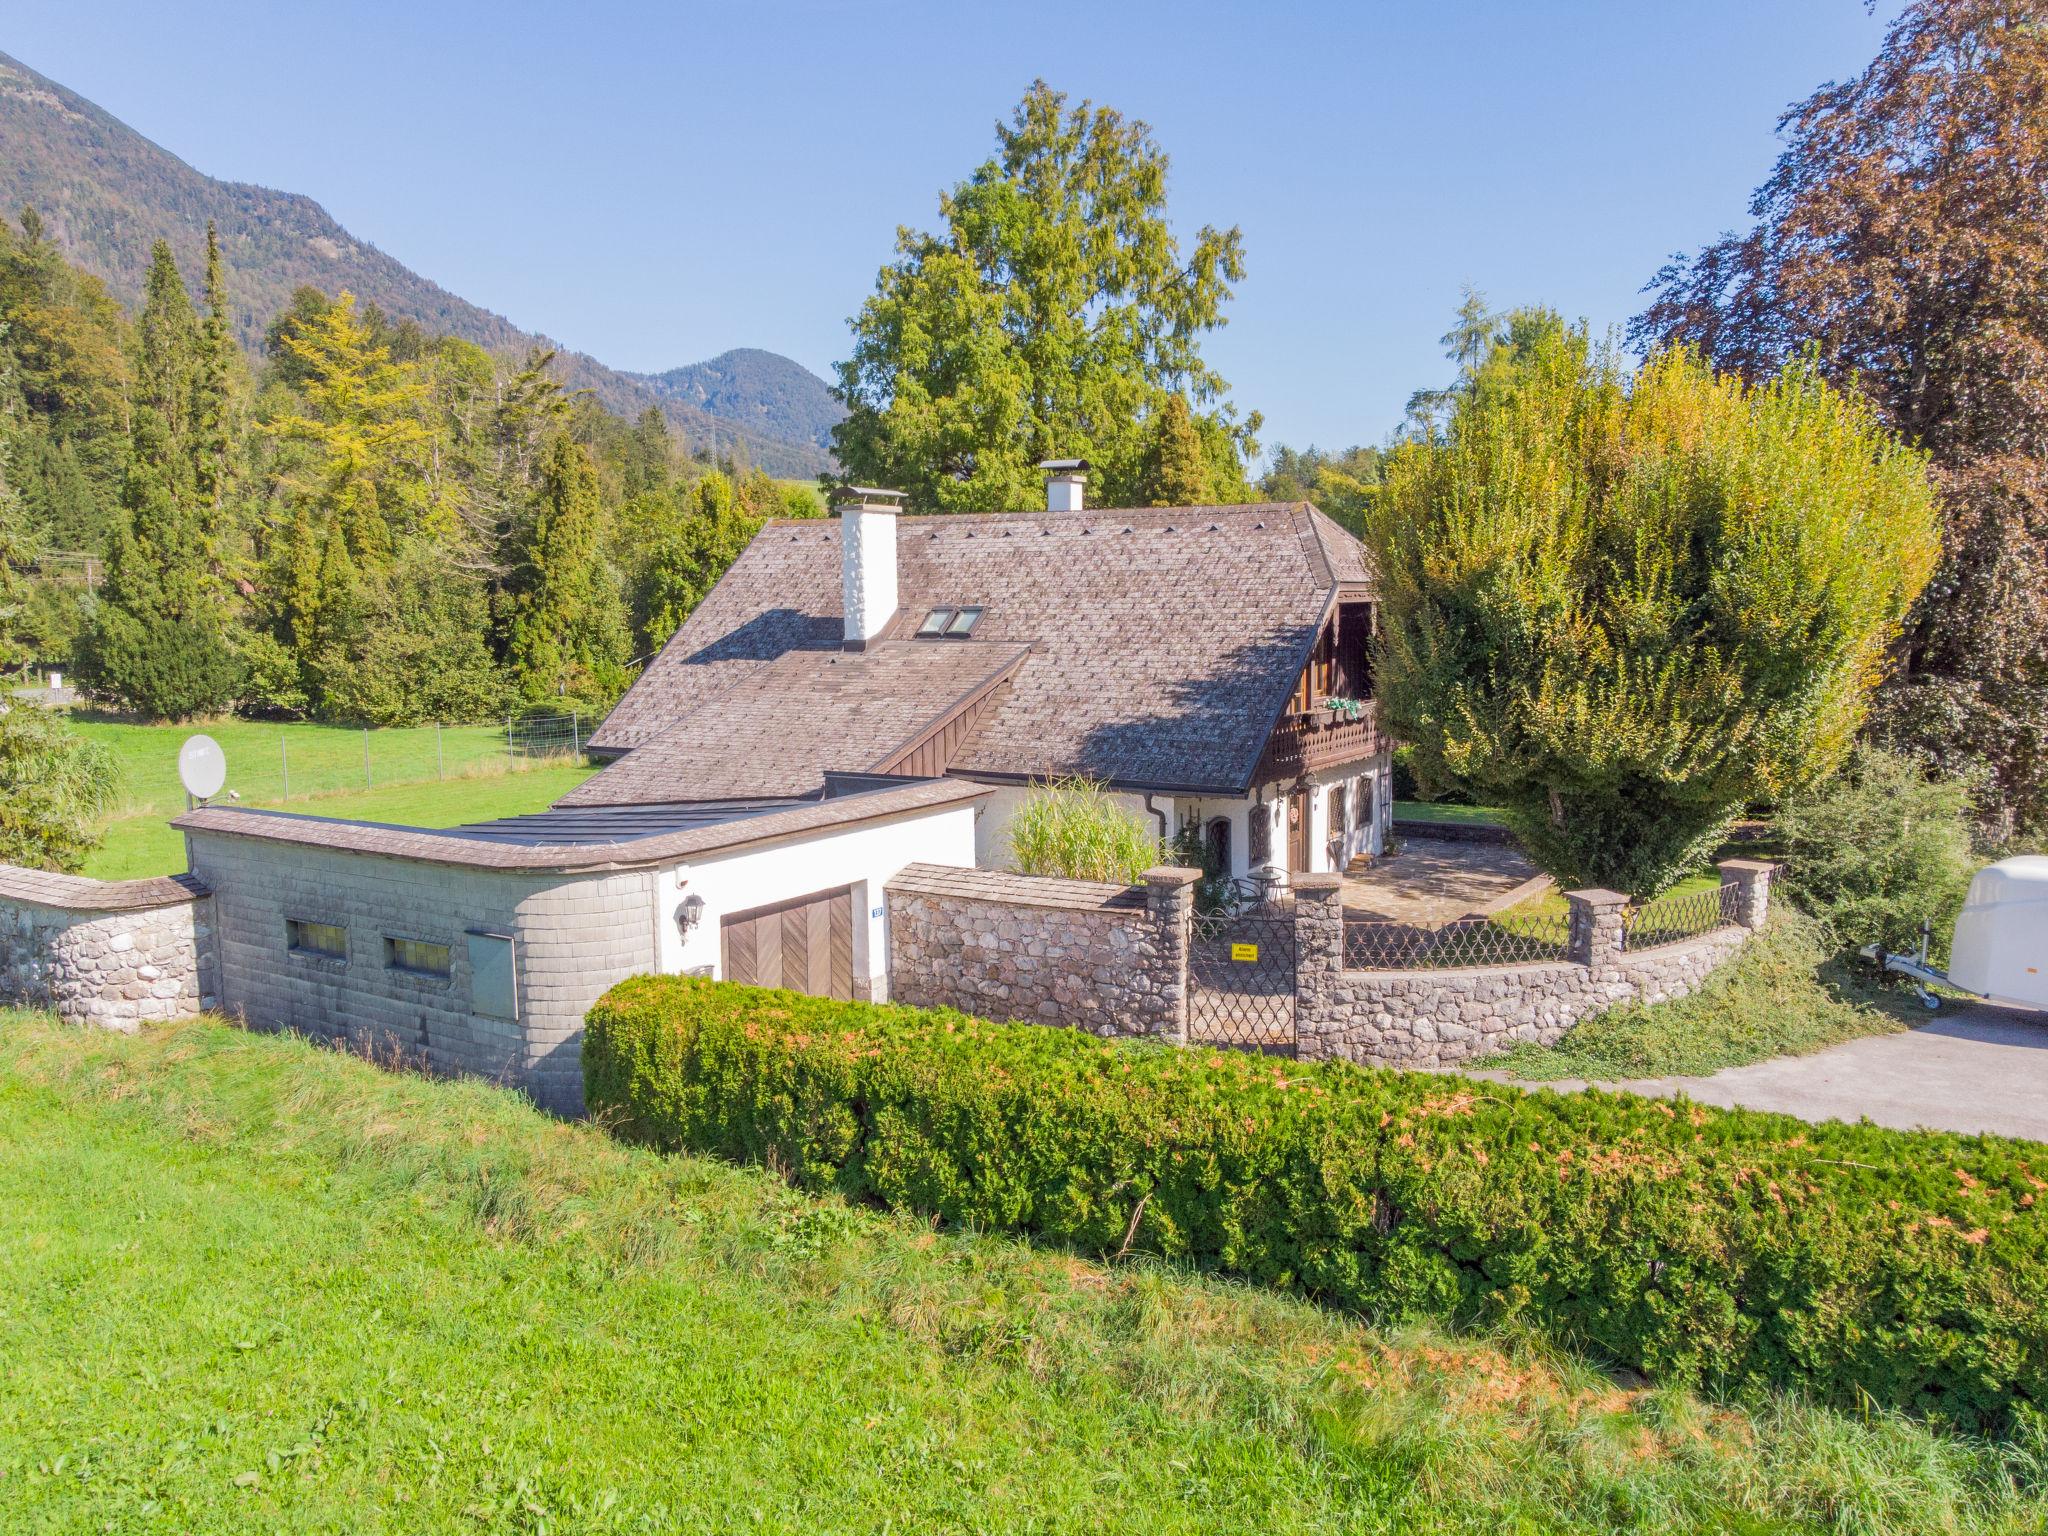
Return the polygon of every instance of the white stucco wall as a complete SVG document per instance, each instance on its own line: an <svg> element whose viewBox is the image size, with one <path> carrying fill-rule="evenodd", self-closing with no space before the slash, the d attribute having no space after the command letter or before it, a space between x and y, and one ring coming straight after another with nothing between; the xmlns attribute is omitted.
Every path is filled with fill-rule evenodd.
<svg viewBox="0 0 2048 1536"><path fill-rule="evenodd" d="M655 900L660 970L669 974L708 966L713 977L721 975L721 921L727 915L851 885L857 920L854 927L854 972L869 981L875 1001L887 998L888 949L883 885L907 865L918 862L971 867L976 859L975 806L964 804L791 840L739 849L659 871ZM691 894L702 896L707 908L685 941L674 919L678 907Z"/></svg>
<svg viewBox="0 0 2048 1536"><path fill-rule="evenodd" d="M984 803L975 831L974 861L979 868L995 870L1015 870L1008 842L1008 826L1017 810L1032 791L1034 786L998 786ZM1160 821L1141 795L1118 793L1107 797L1142 822L1148 830L1157 833ZM1153 806L1167 817L1166 837L1170 838L1177 829L1174 799L1168 794L1153 797Z"/></svg>

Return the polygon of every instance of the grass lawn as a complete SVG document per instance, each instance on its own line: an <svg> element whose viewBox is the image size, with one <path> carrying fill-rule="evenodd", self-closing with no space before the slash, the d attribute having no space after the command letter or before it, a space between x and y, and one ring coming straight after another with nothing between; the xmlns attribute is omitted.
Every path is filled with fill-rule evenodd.
<svg viewBox="0 0 2048 1536"><path fill-rule="evenodd" d="M540 810L597 771L583 763L548 763L505 771L499 758L492 773L490 761L467 776L293 799L281 808L308 814L368 819L423 826L444 826ZM82 873L106 880L179 873L186 867L183 837L168 824L168 809L123 817L106 825L103 842L87 859ZM243 796L242 804L276 804Z"/></svg>
<svg viewBox="0 0 2048 1536"><path fill-rule="evenodd" d="M306 1043L198 1021L122 1038L16 1012L0 1021L0 1497L10 1530L83 1531L1188 1531L2035 1531L2046 1515L2038 1457L1777 1400L1741 1412L1627 1384L1521 1346L1380 1334L1316 1307L1145 1262L1113 1265L799 1196L765 1172L619 1146L591 1126L552 1123L503 1090L396 1075Z"/></svg>
<svg viewBox="0 0 2048 1536"><path fill-rule="evenodd" d="M1433 822L1497 823L1500 819L1498 811L1491 807L1412 801L1397 801L1394 806L1394 819Z"/></svg>
<svg viewBox="0 0 2048 1536"><path fill-rule="evenodd" d="M1766 928L1689 997L1661 1004L1626 1003L1580 1023L1553 1047L1519 1046L1483 1064L1531 1081L1579 1078L1600 1081L1680 1075L1695 1076L1776 1056L1806 1054L1853 1038L1901 1030L1926 1016L1904 990L1882 987L1853 970L1832 946L1818 923L1781 901Z"/></svg>

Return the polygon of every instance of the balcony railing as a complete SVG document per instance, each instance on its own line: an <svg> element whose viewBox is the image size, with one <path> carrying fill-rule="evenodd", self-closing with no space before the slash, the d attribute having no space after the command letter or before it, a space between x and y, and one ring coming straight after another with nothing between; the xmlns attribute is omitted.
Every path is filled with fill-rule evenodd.
<svg viewBox="0 0 2048 1536"><path fill-rule="evenodd" d="M1284 717L1269 738L1258 777L1265 781L1296 776L1366 760L1384 751L1388 744L1378 725L1375 703L1366 701L1355 718L1325 708Z"/></svg>

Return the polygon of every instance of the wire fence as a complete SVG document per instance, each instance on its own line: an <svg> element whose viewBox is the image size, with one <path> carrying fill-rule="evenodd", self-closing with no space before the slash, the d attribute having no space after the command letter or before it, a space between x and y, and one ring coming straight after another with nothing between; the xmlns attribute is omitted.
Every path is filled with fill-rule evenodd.
<svg viewBox="0 0 2048 1536"><path fill-rule="evenodd" d="M1693 938L1736 922L1735 886L1723 885L1716 888L1656 898L1640 906L1627 908L1623 915L1623 949L1642 950Z"/></svg>
<svg viewBox="0 0 2048 1536"><path fill-rule="evenodd" d="M1435 927L1376 920L1346 920L1344 935L1345 967L1354 970L1444 969L1566 960L1569 952L1569 915L1545 911L1522 913L1511 911L1492 916L1459 918Z"/></svg>

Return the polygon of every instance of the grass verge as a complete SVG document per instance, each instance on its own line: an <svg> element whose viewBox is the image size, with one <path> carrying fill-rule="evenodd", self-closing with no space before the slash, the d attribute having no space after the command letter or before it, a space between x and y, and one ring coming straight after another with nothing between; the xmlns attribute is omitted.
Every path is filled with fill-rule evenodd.
<svg viewBox="0 0 2048 1536"><path fill-rule="evenodd" d="M531 767L487 763L460 777L298 798L282 804L244 798L243 803L327 817L348 817L433 827L521 814L542 809L597 771L586 765L543 761ZM170 812L154 812L113 821L103 829L101 845L87 858L82 874L103 879L127 879L183 872L186 864L183 835L169 825Z"/></svg>
<svg viewBox="0 0 2048 1536"><path fill-rule="evenodd" d="M1854 1038L1902 1030L1922 1015L1905 993L1881 986L1857 973L1830 940L1823 924L1781 903L1766 926L1692 995L1662 1004L1626 1003L1581 1022L1554 1047L1519 1046L1484 1063L1526 1080L1583 1079L1608 1082L1641 1077L1696 1076L1777 1056L1807 1054Z"/></svg>
<svg viewBox="0 0 2048 1536"><path fill-rule="evenodd" d="M1111 1265L799 1196L768 1173L616 1145L595 1128L550 1122L502 1090L395 1075L302 1042L199 1021L126 1037L69 1030L40 1015L0 1015L0 1312L0 1501L15 1528L40 1530L377 1531L902 1530L2019 1532L2042 1526L2041 1453L1939 1436L1885 1414L1853 1419L1784 1400L1744 1413L1622 1383L1525 1344L1385 1336L1313 1306L1145 1262Z"/></svg>
<svg viewBox="0 0 2048 1536"><path fill-rule="evenodd" d="M1499 812L1491 807L1429 802L1397 801L1394 807L1395 820L1497 824L1500 820Z"/></svg>

